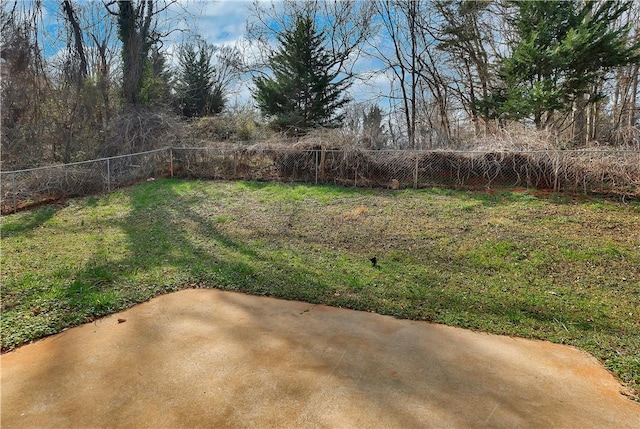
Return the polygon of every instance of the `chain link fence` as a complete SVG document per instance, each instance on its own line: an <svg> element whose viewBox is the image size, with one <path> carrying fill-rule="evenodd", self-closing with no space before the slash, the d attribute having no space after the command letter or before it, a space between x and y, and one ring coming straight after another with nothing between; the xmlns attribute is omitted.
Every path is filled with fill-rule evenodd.
<svg viewBox="0 0 640 429"><path fill-rule="evenodd" d="M109 192L117 188L139 182L148 178L170 173L170 148L165 148L156 150L133 154L53 166L49 166L13 171L0 171L0 194L2 198L1 209L3 214L14 212L31 206L54 201L65 198L88 195L104 192Z"/></svg>
<svg viewBox="0 0 640 429"><path fill-rule="evenodd" d="M640 151L530 151L508 152L464 151L411 151L344 149L337 150L317 148L302 149L249 147L238 149L198 148L172 148L176 176L192 178L266 180L318 183L333 183L338 185L399 188L410 187L415 188L437 186L464 188L520 187L552 190L560 192L619 194L634 196L640 195Z"/></svg>
<svg viewBox="0 0 640 429"><path fill-rule="evenodd" d="M32 205L64 198L106 192L153 177L170 176L199 179L245 180L320 183L330 183L339 185L387 188L414 188L438 186L454 188L484 189L488 188L513 187L544 189L561 192L613 194L636 198L640 197L640 152L599 150L579 151L521 151L517 152L457 151L413 151L349 149L248 147L228 148L165 148L146 152L56 166L5 172L0 172L3 213L10 213Z"/></svg>

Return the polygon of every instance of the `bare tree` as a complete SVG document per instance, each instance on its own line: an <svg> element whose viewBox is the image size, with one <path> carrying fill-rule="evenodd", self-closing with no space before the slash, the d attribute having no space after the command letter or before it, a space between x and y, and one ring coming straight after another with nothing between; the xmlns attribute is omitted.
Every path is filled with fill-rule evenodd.
<svg viewBox="0 0 640 429"><path fill-rule="evenodd" d="M0 40L0 57L4 63L0 69L2 78L0 82L1 91L2 143L3 164L17 168L37 165L45 161L51 152L41 142L46 130L46 121L42 120L43 102L49 89L49 83L46 75L41 48L43 35L41 30L42 12L40 1L29 3L16 1L11 4L3 3L0 8L1 35Z"/></svg>
<svg viewBox="0 0 640 429"><path fill-rule="evenodd" d="M143 98L141 93L143 85L145 65L152 45L160 43L170 32L180 30L175 28L162 30L158 25L158 19L170 9L172 5L177 4L177 0L111 0L103 4L108 12L117 18L118 36L122 43L123 79L122 83L123 95L126 102L134 107L142 104Z"/></svg>
<svg viewBox="0 0 640 429"><path fill-rule="evenodd" d="M409 148L415 149L421 146L419 138L418 128L438 128L446 141L450 136L449 106L449 89L444 75L441 70L443 65L434 48L434 41L424 29L432 28L433 13L430 0L377 0L375 5L380 25L379 37L371 39L370 44L375 56L385 64L384 72L390 72L393 77L393 91L389 98L399 103L399 109L402 113ZM432 104L435 108L434 112L427 112L425 107Z"/></svg>
<svg viewBox="0 0 640 429"><path fill-rule="evenodd" d="M87 59L85 53L85 46L80 23L73 5L70 0L63 0L61 5L67 19L68 23L72 30L75 51L79 60L79 67L77 80L79 87L87 76L88 70Z"/></svg>
<svg viewBox="0 0 640 429"><path fill-rule="evenodd" d="M477 135L481 128L480 119L484 118L484 132L488 131L488 111L479 111L478 104L478 98L486 99L493 80L492 65L491 60L497 58L497 50L495 42L497 38L495 24L500 21L501 16L492 10L493 2L485 0L464 2L447 0L437 0L433 4L438 14L436 28L425 28L426 32L436 41L438 50L447 54L447 67L453 78L451 88L472 121Z"/></svg>
<svg viewBox="0 0 640 429"><path fill-rule="evenodd" d="M102 131L106 130L112 116L114 108L112 101L112 91L114 76L114 64L117 56L116 33L115 24L106 10L97 3L88 2L83 10L85 14L85 20L89 25L86 30L91 42L91 48L89 49L88 62L89 73L94 79L99 95L100 103L100 119L102 123Z"/></svg>
<svg viewBox="0 0 640 429"><path fill-rule="evenodd" d="M640 78L640 64L636 63L625 66L617 69L614 75L614 85L612 89L612 118L614 130L625 129L631 129L637 126L637 120L640 110L638 103L640 94L638 93ZM627 25L631 26L630 38L633 44L640 42L640 3L633 2L626 14L621 17L618 25L622 26Z"/></svg>
<svg viewBox="0 0 640 429"><path fill-rule="evenodd" d="M416 43L417 39L415 22L416 18L415 13L419 4L406 0L379 0L375 4L377 14L380 20L382 28L392 46L386 46L380 43L380 38L373 38L370 43L379 59L383 61L387 71L391 72L400 92L399 100L402 105L402 109L409 147L415 149L416 127L416 104L418 87L416 61L418 53ZM390 94L392 99L397 98Z"/></svg>

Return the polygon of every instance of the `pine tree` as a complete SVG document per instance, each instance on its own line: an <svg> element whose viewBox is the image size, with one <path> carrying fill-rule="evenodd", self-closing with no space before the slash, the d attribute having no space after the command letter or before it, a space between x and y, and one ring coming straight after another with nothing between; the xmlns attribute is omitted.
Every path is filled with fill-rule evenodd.
<svg viewBox="0 0 640 429"><path fill-rule="evenodd" d="M160 49L158 45L153 45L150 49L149 56L143 75L143 84L141 90L141 98L144 104L163 104L170 103L171 99L171 94L172 74L169 68L166 56Z"/></svg>
<svg viewBox="0 0 640 429"><path fill-rule="evenodd" d="M261 112L265 115L274 117L274 126L280 130L298 134L302 134L313 128L320 127L333 127L339 125L343 115L337 113L348 101L342 94L351 85L348 78L338 79L339 71L334 69L332 59L323 44L325 35L317 30L315 23L310 16L297 16L294 28L278 35L277 40L280 46L269 58L268 65L272 72L272 77L259 76L254 79L257 91L254 97Z"/></svg>
<svg viewBox="0 0 640 429"><path fill-rule="evenodd" d="M613 29L613 24L630 6L629 2L606 2L524 1L513 3L518 12L512 23L519 37L510 57L503 59L499 72L503 85L479 103L481 107L495 117L518 119L531 117L539 129L553 121L555 112L568 112L577 107L584 108L584 104L599 102L603 96L596 90L610 69L639 61L638 44L630 45L628 35L628 28Z"/></svg>
<svg viewBox="0 0 640 429"><path fill-rule="evenodd" d="M224 95L221 87L216 84L216 69L211 63L214 51L212 46L200 39L193 43L188 43L182 47L179 57L179 76L177 86L177 108L184 117L199 117L219 113L223 109L225 102Z"/></svg>
<svg viewBox="0 0 640 429"><path fill-rule="evenodd" d="M383 113L378 105L369 106L369 109L363 111L363 128L364 140L369 148L374 149L380 149L385 145L387 138L385 130L385 127L382 122L383 120Z"/></svg>

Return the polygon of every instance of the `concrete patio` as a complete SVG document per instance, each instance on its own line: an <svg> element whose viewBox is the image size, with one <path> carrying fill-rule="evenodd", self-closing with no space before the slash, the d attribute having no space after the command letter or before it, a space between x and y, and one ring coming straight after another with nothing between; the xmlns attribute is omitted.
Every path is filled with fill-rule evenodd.
<svg viewBox="0 0 640 429"><path fill-rule="evenodd" d="M548 343L485 334L423 322L401 320L375 314L200 288L162 296L128 310L61 333L1 356L1 428L198 428L211 427L450 428L499 427L520 428L640 428L640 405L621 394L622 386L591 356L574 348Z"/></svg>

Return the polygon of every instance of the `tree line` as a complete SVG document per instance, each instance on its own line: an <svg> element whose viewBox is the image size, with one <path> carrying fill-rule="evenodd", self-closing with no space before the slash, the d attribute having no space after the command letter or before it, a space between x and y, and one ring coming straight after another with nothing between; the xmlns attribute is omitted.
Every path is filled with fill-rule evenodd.
<svg viewBox="0 0 640 429"><path fill-rule="evenodd" d="M640 4L630 1L386 0L248 2L247 40L243 46L215 46L189 30L189 11L173 0L106 0L91 2L64 0L55 4L55 27L45 28L43 2L1 1L2 142L3 169L77 160L150 148L164 139L179 139L185 124L193 124L193 118L224 116L225 127L245 117L243 132L227 128L226 137L253 138L255 129L299 137L319 128L331 128L368 148L394 147L415 149L466 145L478 138L503 135L511 129L544 131L561 147L580 147L592 144L640 147L638 90L640 59ZM252 100L241 110L228 104L232 83L240 81L251 88ZM359 97L358 88L378 88L378 94L365 100ZM64 48L49 53L53 39ZM183 40L176 49L175 39Z"/></svg>

